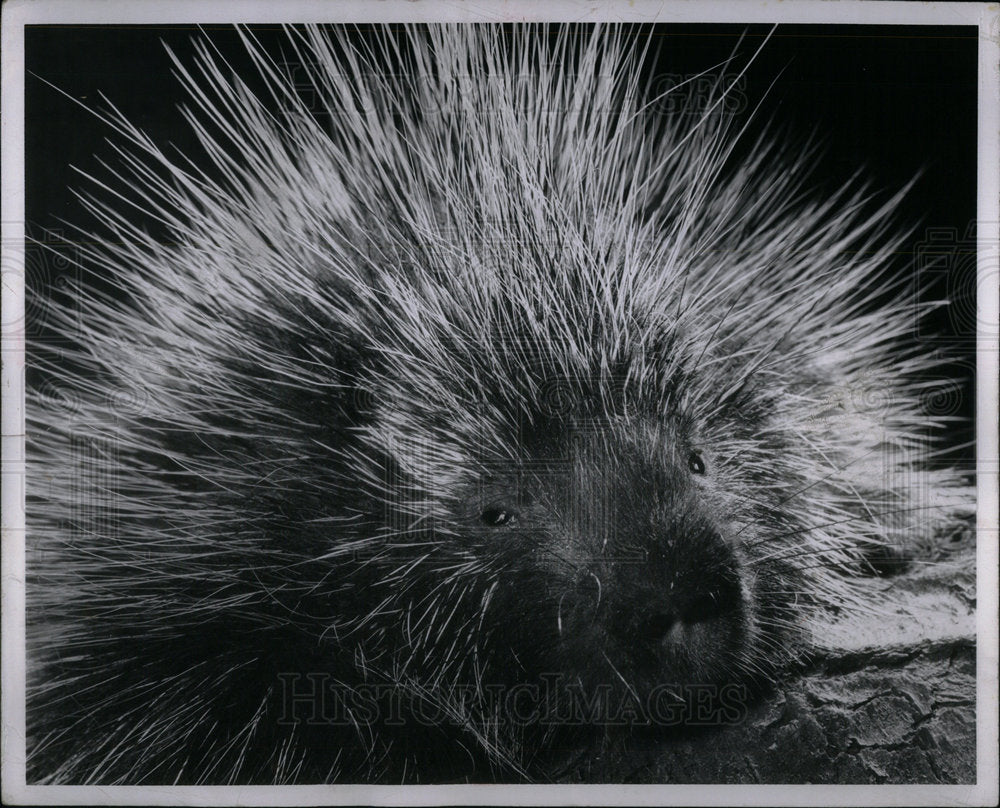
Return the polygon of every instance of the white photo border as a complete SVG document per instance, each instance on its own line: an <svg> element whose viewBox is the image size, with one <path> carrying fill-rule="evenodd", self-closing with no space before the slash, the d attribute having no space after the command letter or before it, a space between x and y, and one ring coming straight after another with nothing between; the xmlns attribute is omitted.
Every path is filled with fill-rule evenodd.
<svg viewBox="0 0 1000 808"><path fill-rule="evenodd" d="M785 0L781 3L683 0L615 2L568 0L538 4L523 0L463 2L390 0L384 2L304 0L277 3L264 0L174 0L167 2L13 0L3 6L2 165L3 373L2 701L3 797L4 804L295 805L356 804L401 805L472 804L791 805L995 805L997 801L998 519L998 347L996 333L1000 300L1000 12L995 4ZM979 31L978 210L977 458L978 476L977 786L841 786L609 785L549 786L476 785L466 786L261 786L257 787L29 786L25 785L24 532L25 509L23 272L24 268L24 26L40 24L284 23L319 22L528 22L825 23L977 26Z"/></svg>

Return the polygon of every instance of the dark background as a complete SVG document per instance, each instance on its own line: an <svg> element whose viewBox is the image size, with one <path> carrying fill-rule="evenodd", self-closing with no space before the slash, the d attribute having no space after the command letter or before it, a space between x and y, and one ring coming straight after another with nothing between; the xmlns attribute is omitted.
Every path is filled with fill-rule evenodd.
<svg viewBox="0 0 1000 808"><path fill-rule="evenodd" d="M898 256L898 272L936 282L932 296L947 296L955 304L922 322L914 336L946 352L951 360L940 372L940 396L933 404L937 411L957 414L969 420L954 430L950 441L957 447L973 439L974 392L975 262L977 31L974 27L786 26L703 25L657 25L652 32L661 52L649 68L662 84L717 67L734 57L723 73L735 77L771 33L770 39L753 59L732 100L757 109L751 129L773 120L792 144L817 134L826 148L812 180L820 194L832 192L859 168L874 187L892 193L920 173L918 183L899 209L900 228L914 227L907 249ZM176 107L182 96L162 40L190 64L194 26L31 26L26 29L26 214L29 235L71 251L62 241L77 238L61 219L88 227L98 226L70 192L88 185L71 167L101 174L99 159L116 160L106 139L111 130L86 108L104 108L101 93L158 143L170 142L190 154L198 150ZM45 250L35 250L28 264L29 339L48 340L44 315L46 297L59 295L67 274L78 279L79 270ZM203 27L237 71L249 63L231 27ZM281 31L272 25L254 29L280 60ZM78 105L31 74L53 84L85 106ZM973 461L970 449L955 455Z"/></svg>

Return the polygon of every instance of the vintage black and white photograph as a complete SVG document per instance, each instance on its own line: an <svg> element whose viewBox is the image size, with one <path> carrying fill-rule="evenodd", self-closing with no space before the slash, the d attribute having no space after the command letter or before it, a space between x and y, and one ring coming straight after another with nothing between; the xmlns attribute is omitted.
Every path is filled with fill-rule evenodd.
<svg viewBox="0 0 1000 808"><path fill-rule="evenodd" d="M976 452L997 430L977 356L996 347L995 282L982 212L980 4L943 21L759 19L695 22L673 14L515 15L488 3L466 19L418 3L391 19L341 19L333 3L286 21L232 20L29 22L23 28L23 287L24 427L23 655L23 785L36 786L611 784L981 786L984 705L976 680L997 675L978 663L977 554L995 545L995 490L983 514L982 485L997 477Z"/></svg>

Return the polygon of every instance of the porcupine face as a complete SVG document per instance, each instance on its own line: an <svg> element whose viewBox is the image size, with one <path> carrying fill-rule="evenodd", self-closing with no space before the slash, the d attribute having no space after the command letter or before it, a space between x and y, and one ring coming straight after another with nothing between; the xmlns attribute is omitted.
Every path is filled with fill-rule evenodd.
<svg viewBox="0 0 1000 808"><path fill-rule="evenodd" d="M427 577L403 608L420 626L427 611L450 616L449 628L438 634L454 645L457 627L473 626L459 652L469 664L456 674L457 684L514 684L552 677L589 699L645 702L660 688L672 694L689 686L719 686L769 672L781 655L791 621L788 611L797 579L780 561L768 560L787 525L776 517L781 505L765 481L755 480L736 455L757 424L743 412L722 413L714 431L695 425L674 398L642 397L625 382L612 383L625 372L602 379L597 373L574 385L574 403L553 414L550 408L524 409L525 391L516 396L522 406L509 410L469 407L480 414L480 441L443 445L429 418L421 443L433 449L424 457L422 497L450 490L427 523L423 546L436 545L433 553L408 569L411 581L421 568ZM436 676L456 650L425 646L426 670ZM514 386L545 388L544 376L509 382ZM411 655L415 630L398 643ZM452 468L444 458L462 458L463 468ZM645 364L646 384L655 356ZM411 412L403 421L417 423Z"/></svg>
<svg viewBox="0 0 1000 808"><path fill-rule="evenodd" d="M480 538L487 544L512 542L521 548L524 563L541 590L527 597L541 606L523 627L527 647L538 649L540 665L590 687L611 686L615 692L625 687L644 695L659 684L718 683L734 673L750 632L752 596L744 583L738 541L726 519L726 496L717 492L704 450L694 449L677 425L644 423L572 429L554 442L552 456L486 484L477 500Z"/></svg>

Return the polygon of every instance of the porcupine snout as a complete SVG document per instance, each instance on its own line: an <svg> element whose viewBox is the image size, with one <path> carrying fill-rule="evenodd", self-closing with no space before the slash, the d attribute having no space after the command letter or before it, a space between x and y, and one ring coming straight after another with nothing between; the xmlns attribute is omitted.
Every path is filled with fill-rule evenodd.
<svg viewBox="0 0 1000 808"><path fill-rule="evenodd" d="M617 659L639 682L651 687L665 682L716 681L726 667L726 662L741 644L744 613L737 560L718 532L706 525L692 525L688 519L668 519L662 524L623 536L612 556L595 565L604 592L593 616L605 638L612 664Z"/></svg>
<svg viewBox="0 0 1000 808"><path fill-rule="evenodd" d="M630 447L624 452L614 449L587 452L577 463L569 486L576 492L566 521L568 538L556 553L576 571L560 599L561 642L585 666L603 659L605 670L601 683L619 675L638 693L663 684L683 682L716 683L724 678L734 660L743 654L750 608L737 551L723 534L724 513L718 513L719 499L689 470L688 453L672 450L649 454Z"/></svg>
<svg viewBox="0 0 1000 808"><path fill-rule="evenodd" d="M734 556L717 532L709 527L702 527L676 537L655 532L646 541L642 553L633 564L635 575L631 580L618 580L617 615L613 607L611 618L614 629L624 640L656 647L682 642L690 627L722 618L740 608L740 589Z"/></svg>

